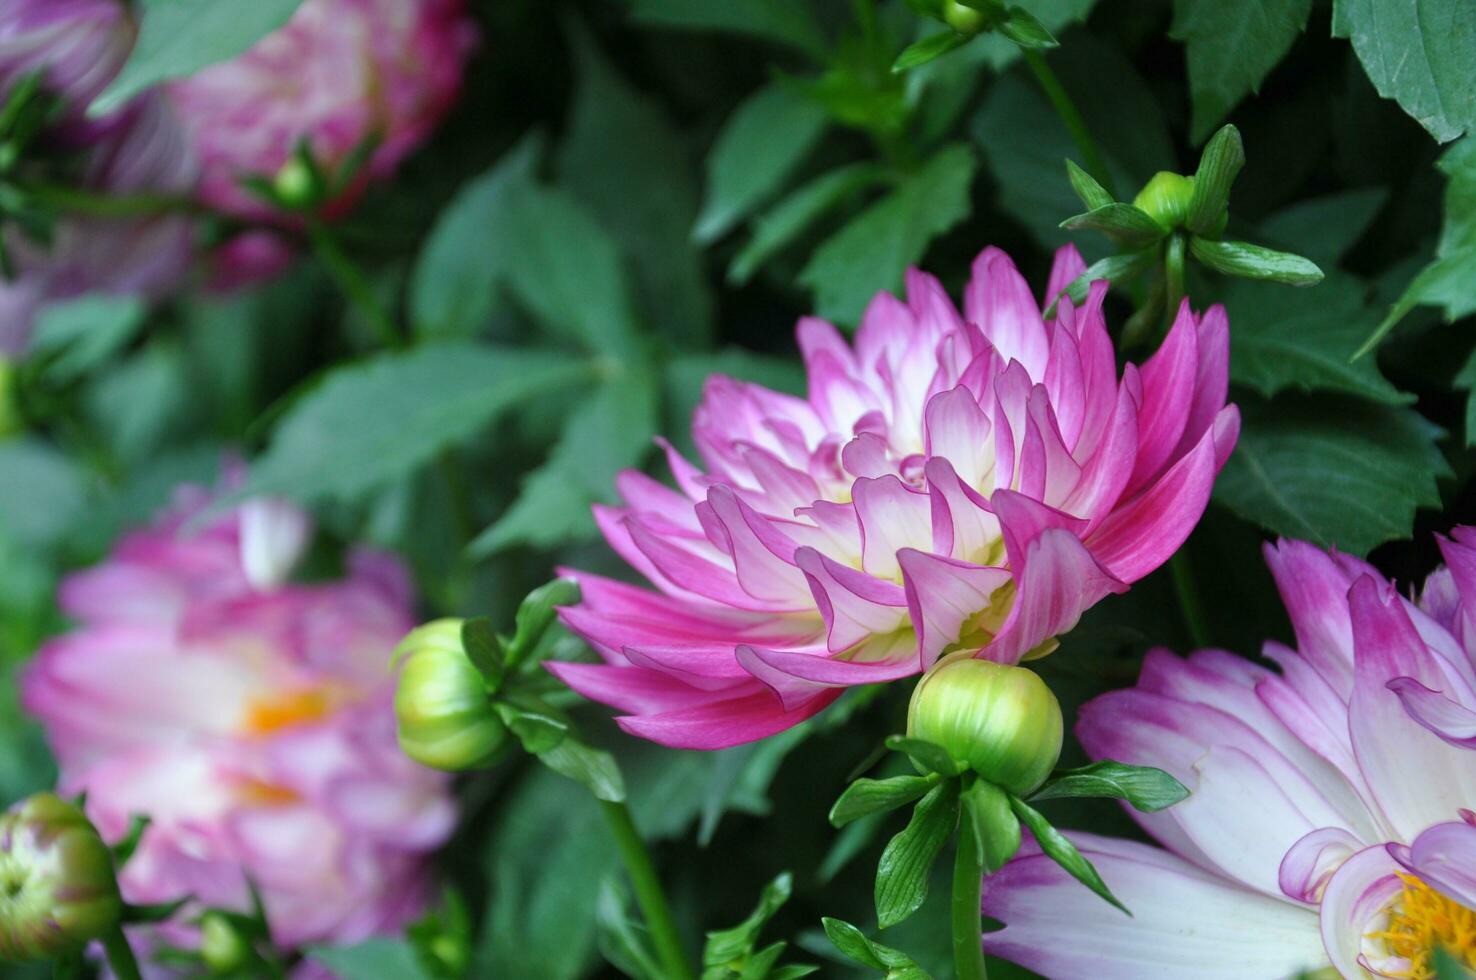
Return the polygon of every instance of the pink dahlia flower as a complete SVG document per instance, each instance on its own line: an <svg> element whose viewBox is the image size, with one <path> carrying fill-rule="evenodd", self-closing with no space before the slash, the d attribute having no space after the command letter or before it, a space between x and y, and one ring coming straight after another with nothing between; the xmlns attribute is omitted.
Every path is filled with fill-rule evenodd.
<svg viewBox="0 0 1476 980"><path fill-rule="evenodd" d="M657 588L653 591L578 573L584 602L563 612L567 624L592 644L606 663L550 665L576 691L629 713L619 721L627 731L668 745L712 749L758 739L794 725L825 707L847 686L890 680L923 671L946 651L969 650L1003 664L1046 653L1090 605L1156 569L1179 547L1197 522L1238 432L1238 411L1226 406L1228 325L1218 306L1199 318L1185 304L1163 345L1141 368L1129 364L1120 376L1101 310L1107 283L1097 282L1080 308L1063 295L1056 315L1047 320L1007 255L991 247L976 259L962 317L935 278L911 270L906 302L882 292L868 307L853 347L823 320L804 318L797 329L810 380L807 399L718 376L710 379L692 427L705 472L667 446L675 491L632 470L619 478L625 507L597 509L597 520L611 546ZM1057 254L1046 301L1083 270L1081 259L1069 246Z"/></svg>
<svg viewBox="0 0 1476 980"><path fill-rule="evenodd" d="M214 207L250 218L272 218L272 212L239 185L243 176L276 174L304 138L330 172L371 135L380 140L365 176L384 177L429 134L459 92L464 61L475 40L475 29L464 13L462 0L306 0L287 24L238 57L168 86L169 95L184 121L204 171L200 197Z"/></svg>
<svg viewBox="0 0 1476 980"><path fill-rule="evenodd" d="M1085 834L1071 834L1133 916L1110 909L1038 854L1016 860L985 884L984 912L1006 926L983 937L988 950L1051 977L1130 978L1170 977L1281 978L1330 967L1343 977L1430 977L1433 949L1446 945L1468 966L1476 966L1476 761L1466 727L1476 696L1476 655L1468 614L1476 611L1476 532L1463 528L1442 545L1448 564L1432 575L1417 603L1404 598L1367 563L1293 540L1266 551L1295 628L1298 650L1268 642L1264 651L1278 672L1221 651L1201 651L1184 660L1160 649L1149 654L1136 688L1105 694L1083 707L1076 733L1091 756L1165 768L1192 790L1187 800L1161 813L1132 815L1164 848Z"/></svg>
<svg viewBox="0 0 1476 980"><path fill-rule="evenodd" d="M22 684L23 703L42 723L61 767L60 792L86 794L86 810L107 840L121 838L134 815L147 814L152 821L120 878L125 899L140 904L192 897L199 906L249 908L247 880L260 890L275 942L286 948L309 942L348 942L397 929L421 910L427 894L429 852L447 838L456 819L446 779L409 761L397 748L392 710L392 680L386 666L393 646L414 623L410 592L402 568L388 556L362 550L351 555L344 579L312 585L282 584L308 537L307 516L284 502L253 501L196 531L192 523L210 500L201 490L185 490L174 510L152 527L125 536L104 563L70 577L61 588L61 607L79 626L46 645L27 669ZM177 922L164 926L162 939L188 945L192 929Z"/></svg>
<svg viewBox="0 0 1476 980"><path fill-rule="evenodd" d="M137 31L123 0L6 0L0 7L0 99L7 98L21 78L40 71L44 89L62 98L66 109L68 134L80 137L96 128L83 120L86 108L120 70L132 48Z"/></svg>

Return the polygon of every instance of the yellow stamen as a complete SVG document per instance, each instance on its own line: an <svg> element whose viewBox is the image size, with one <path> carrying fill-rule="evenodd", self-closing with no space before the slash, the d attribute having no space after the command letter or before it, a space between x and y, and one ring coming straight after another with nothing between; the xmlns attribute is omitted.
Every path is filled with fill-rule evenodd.
<svg viewBox="0 0 1476 980"><path fill-rule="evenodd" d="M338 701L329 689L320 687L288 692L266 698L254 699L248 703L243 727L246 733L252 735L269 735L289 727L322 719L334 709Z"/></svg>
<svg viewBox="0 0 1476 980"><path fill-rule="evenodd" d="M1443 948L1465 967L1476 968L1476 912L1455 902L1433 889L1418 878L1404 872L1396 872L1405 887L1389 910L1386 929L1368 934L1366 938L1380 940L1386 944L1388 955L1408 960L1411 966L1405 971L1386 975L1414 980L1432 980L1435 976L1433 961L1435 950Z"/></svg>

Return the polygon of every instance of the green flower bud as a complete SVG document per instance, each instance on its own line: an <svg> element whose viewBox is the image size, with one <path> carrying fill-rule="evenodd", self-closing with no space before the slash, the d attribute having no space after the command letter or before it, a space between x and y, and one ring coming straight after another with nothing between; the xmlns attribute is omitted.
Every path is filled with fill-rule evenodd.
<svg viewBox="0 0 1476 980"><path fill-rule="evenodd" d="M1190 202L1193 195L1195 178L1167 171L1159 171L1148 181L1133 200L1133 206L1146 213L1166 229L1172 230L1181 226L1187 218Z"/></svg>
<svg viewBox="0 0 1476 980"><path fill-rule="evenodd" d="M230 918L218 912L207 912L202 918L200 924L200 955L206 966L213 972L219 974L230 974L242 969L254 958L250 944Z"/></svg>
<svg viewBox="0 0 1476 980"><path fill-rule="evenodd" d="M18 803L0 816L0 960L20 961L52 958L98 938L118 924L123 909L114 870L112 853L80 809L51 793L38 793Z"/></svg>
<svg viewBox="0 0 1476 980"><path fill-rule="evenodd" d="M969 36L977 35L988 28L989 22L984 12L964 5L954 0L942 0L942 19L957 32Z"/></svg>
<svg viewBox="0 0 1476 980"><path fill-rule="evenodd" d="M273 181L273 190L278 200L283 206L293 210L306 210L313 207L319 203L321 190L318 177L307 162L298 154L293 154L279 170Z"/></svg>
<svg viewBox="0 0 1476 980"><path fill-rule="evenodd" d="M453 771L475 768L491 761L507 739L507 730L490 703L485 678L468 657L461 642L461 619L440 619L413 630L401 643L394 656L404 660L395 699L400 747L409 757L431 768Z"/></svg>
<svg viewBox="0 0 1476 980"><path fill-rule="evenodd" d="M1063 736L1062 714L1057 699L1037 674L1026 668L966 657L942 660L917 685L910 701L907 736L935 743L984 778L1020 796L1043 783L1059 759Z"/></svg>

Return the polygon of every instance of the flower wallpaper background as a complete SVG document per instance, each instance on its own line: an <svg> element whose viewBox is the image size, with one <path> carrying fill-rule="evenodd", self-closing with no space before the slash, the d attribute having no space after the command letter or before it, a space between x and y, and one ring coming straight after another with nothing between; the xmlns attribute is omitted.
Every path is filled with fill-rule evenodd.
<svg viewBox="0 0 1476 980"><path fill-rule="evenodd" d="M0 3L0 975L75 980L524 980L1025 980L1455 980L1476 975L1476 5L1466 0L28 0Z"/></svg>

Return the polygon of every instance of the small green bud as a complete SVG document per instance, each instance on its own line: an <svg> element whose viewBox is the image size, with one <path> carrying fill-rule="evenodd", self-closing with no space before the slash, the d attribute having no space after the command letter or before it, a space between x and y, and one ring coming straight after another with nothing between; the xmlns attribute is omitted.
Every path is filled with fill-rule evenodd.
<svg viewBox="0 0 1476 980"><path fill-rule="evenodd" d="M319 181L311 166L298 154L294 153L279 170L272 183L273 190L281 205L292 210L307 210L320 203L320 192Z"/></svg>
<svg viewBox="0 0 1476 980"><path fill-rule="evenodd" d="M1172 230L1182 226L1188 215L1188 211L1194 188L1195 178L1167 171L1159 171L1148 181L1133 200L1133 206L1146 213L1167 230Z"/></svg>
<svg viewBox="0 0 1476 980"><path fill-rule="evenodd" d="M968 36L976 35L989 28L989 22L984 12L964 5L954 0L942 0L942 20L959 33Z"/></svg>
<svg viewBox="0 0 1476 980"><path fill-rule="evenodd" d="M242 969L254 958L250 943L229 917L218 912L206 912L200 923L200 955L206 966L215 974L230 974Z"/></svg>
<svg viewBox="0 0 1476 980"><path fill-rule="evenodd" d="M116 927L123 909L110 850L79 808L51 793L38 793L18 803L0 816L0 960L21 961L51 958L77 948Z"/></svg>
<svg viewBox="0 0 1476 980"><path fill-rule="evenodd" d="M400 747L409 757L431 768L453 771L475 768L492 760L507 738L507 729L494 711L488 693L486 679L468 657L461 642L462 620L442 618L411 631L397 648L395 658L404 661L395 698Z"/></svg>
<svg viewBox="0 0 1476 980"><path fill-rule="evenodd" d="M988 781L1021 796L1042 784L1059 760L1063 737L1063 718L1057 699L1037 674L1027 668L997 664L991 661L965 657L941 661L918 684L910 701L907 736L935 743Z"/></svg>

